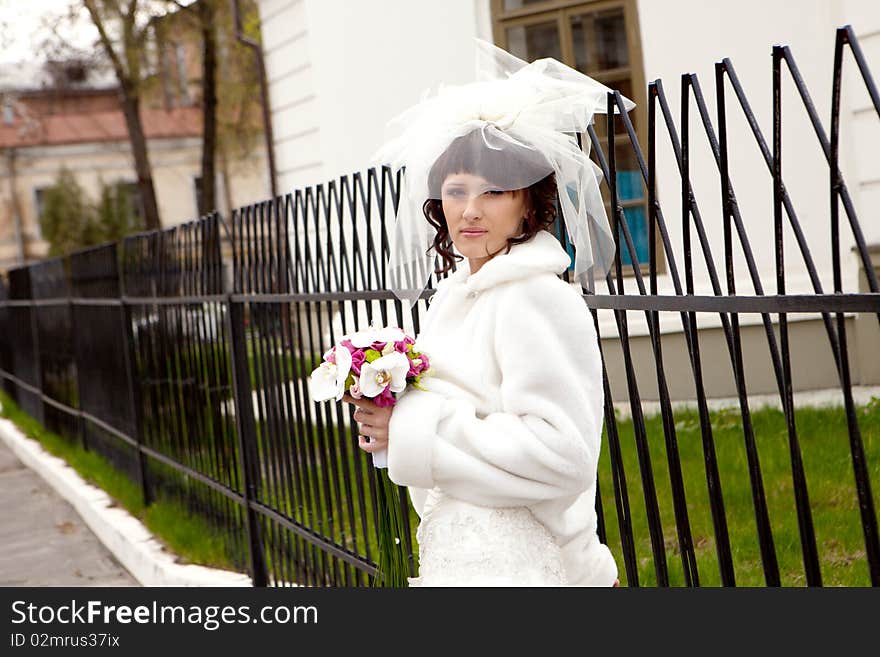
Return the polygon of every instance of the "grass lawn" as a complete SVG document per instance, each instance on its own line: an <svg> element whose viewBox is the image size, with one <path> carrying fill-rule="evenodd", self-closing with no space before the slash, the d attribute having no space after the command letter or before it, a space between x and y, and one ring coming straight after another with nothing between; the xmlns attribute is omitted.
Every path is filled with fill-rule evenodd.
<svg viewBox="0 0 880 657"><path fill-rule="evenodd" d="M795 417L815 529L823 586L870 586L864 539L859 513L844 408L798 408ZM727 409L710 413L731 546L737 586L765 586L740 413L738 409ZM785 418L781 410L765 408L751 412L782 586L802 586L806 584L795 502ZM675 425L689 516L701 586L721 586L707 487L698 411L694 410L675 411ZM632 421L617 421L627 480L640 586L657 584ZM660 415L646 417L647 435L659 505L670 584L676 586L685 585L675 525L665 443ZM880 399L873 398L871 403L856 408L871 481L875 509L880 509ZM608 542L620 569L621 586L627 584L616 509L614 502L607 434L604 435L599 470Z"/></svg>

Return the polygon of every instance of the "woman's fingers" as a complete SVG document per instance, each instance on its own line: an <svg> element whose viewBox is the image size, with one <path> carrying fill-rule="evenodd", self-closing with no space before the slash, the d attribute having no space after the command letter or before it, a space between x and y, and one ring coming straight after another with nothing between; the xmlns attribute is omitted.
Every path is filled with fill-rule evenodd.
<svg viewBox="0 0 880 657"><path fill-rule="evenodd" d="M388 433L387 426L375 425L359 422L358 425L358 431L360 435L366 436L376 440L388 441Z"/></svg>
<svg viewBox="0 0 880 657"><path fill-rule="evenodd" d="M354 416L356 420L365 417L367 417L375 413L365 408L359 407L354 411Z"/></svg>
<svg viewBox="0 0 880 657"><path fill-rule="evenodd" d="M354 404L357 408L352 412L358 427L358 446L365 451L371 453L386 449L388 442L388 426L391 414L390 410L376 405L371 399L367 398L356 399L346 392L341 399L346 402Z"/></svg>
<svg viewBox="0 0 880 657"><path fill-rule="evenodd" d="M363 398L355 398L349 393L347 392L343 394L342 401L355 405L358 409L362 409L366 412L373 412L379 407L370 399L365 397Z"/></svg>
<svg viewBox="0 0 880 657"><path fill-rule="evenodd" d="M358 436L358 447L369 453L380 451L387 447L387 439L378 439L366 436L362 434Z"/></svg>

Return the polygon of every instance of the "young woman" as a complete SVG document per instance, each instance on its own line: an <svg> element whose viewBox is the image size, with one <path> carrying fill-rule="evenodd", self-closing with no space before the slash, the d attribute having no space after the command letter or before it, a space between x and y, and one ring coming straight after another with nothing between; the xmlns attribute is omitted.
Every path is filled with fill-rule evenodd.
<svg viewBox="0 0 880 657"><path fill-rule="evenodd" d="M356 407L360 449L373 453L385 450L391 481L408 486L418 516L419 576L410 579L410 586L618 586L617 567L609 548L598 541L595 495L604 406L601 359L595 327L578 290L558 277L572 264L569 255L552 233L558 197L568 233L577 250L576 279L584 283L586 273L603 276L613 259L614 241L605 215L594 167L571 137L559 130L582 130L605 101L607 88L552 59L527 64L481 41L482 55L490 54L496 79L452 89L404 114L411 129L381 152L379 159L407 167L389 269L395 295L415 301L428 272L424 266L440 256L445 274L457 259L466 261L437 285L417 338L417 347L430 355L433 373L424 383L428 390L407 388L393 407L380 408L367 398L343 397Z"/></svg>

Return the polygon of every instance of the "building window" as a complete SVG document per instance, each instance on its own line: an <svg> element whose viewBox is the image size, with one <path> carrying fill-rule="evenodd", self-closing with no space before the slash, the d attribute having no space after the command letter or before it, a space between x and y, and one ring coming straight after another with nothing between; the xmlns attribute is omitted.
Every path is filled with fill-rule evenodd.
<svg viewBox="0 0 880 657"><path fill-rule="evenodd" d="M205 213L203 205L202 186L202 176L195 176L193 179L193 189L195 197L195 205L197 216L201 218Z"/></svg>
<svg viewBox="0 0 880 657"><path fill-rule="evenodd" d="M142 230L145 225L143 202L139 187L137 182L128 182L120 181L116 183L117 194L120 200L127 213L129 231Z"/></svg>
<svg viewBox="0 0 880 657"><path fill-rule="evenodd" d="M39 240L43 240L43 214L45 206L45 195L49 188L49 187L34 188L34 205L36 222L34 220L35 232L36 232L35 239Z"/></svg>
<svg viewBox="0 0 880 657"><path fill-rule="evenodd" d="M552 57L620 92L638 105L629 115L641 143L646 144L646 87L642 66L635 0L568 1L562 0L492 0L494 42L522 60L529 61L545 57ZM639 266L647 268L649 260L647 196L635 154L630 144L622 120L615 121L615 152L618 195L633 239ZM607 148L607 123L603 117L597 117L595 128L603 148ZM621 263L631 273L632 260L620 230ZM610 220L610 210L607 189L603 189Z"/></svg>

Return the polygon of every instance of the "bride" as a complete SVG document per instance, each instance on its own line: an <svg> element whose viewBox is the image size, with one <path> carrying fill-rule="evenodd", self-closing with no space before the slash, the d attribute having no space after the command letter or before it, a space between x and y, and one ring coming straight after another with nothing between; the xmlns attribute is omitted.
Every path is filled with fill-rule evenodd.
<svg viewBox="0 0 880 657"><path fill-rule="evenodd" d="M457 259L465 261L438 283L417 338L417 348L430 356L434 375L424 380L425 390L407 387L393 407L377 407L369 398L342 398L356 407L360 449L373 454L387 449L388 477L407 488L418 516L419 576L409 580L410 586L618 586L617 567L609 548L597 539L596 484L603 416L602 366L596 331L580 292L558 277L572 261L553 233L557 193L568 233L577 250L576 278L586 285L587 277L606 274L615 244L605 215L594 166L561 127L583 128L604 101L607 88L552 59L527 64L490 44L478 42L483 55L489 54L497 80L444 90L440 96L406 113L411 129L381 152L380 159L407 166L389 269L394 293L415 303L437 255L444 265L436 274L448 273Z"/></svg>

